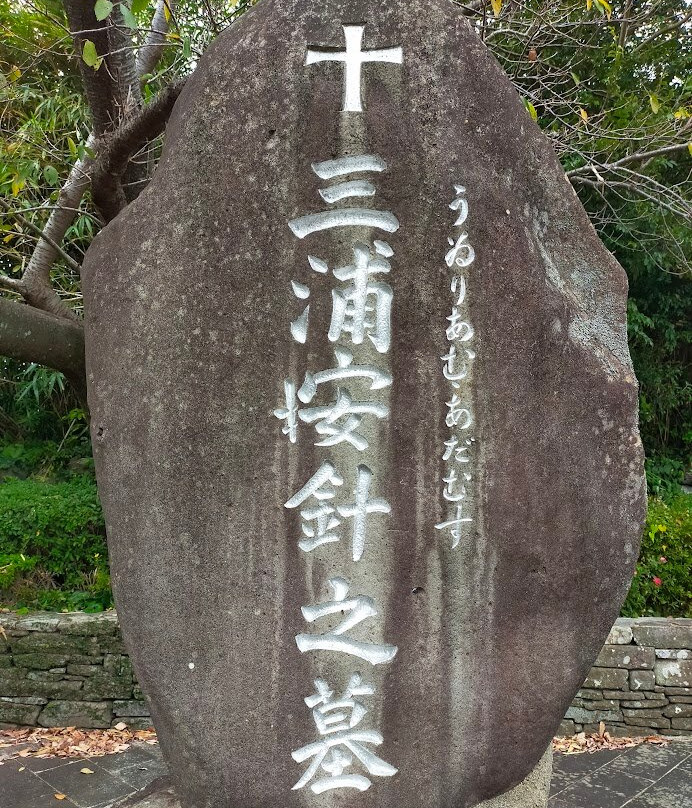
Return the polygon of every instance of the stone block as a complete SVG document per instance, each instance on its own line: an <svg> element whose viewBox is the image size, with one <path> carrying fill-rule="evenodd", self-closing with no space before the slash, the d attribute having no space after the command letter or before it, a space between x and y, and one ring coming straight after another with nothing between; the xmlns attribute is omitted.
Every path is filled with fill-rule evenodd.
<svg viewBox="0 0 692 808"><path fill-rule="evenodd" d="M606 699L615 699L620 701L637 700L643 698L642 693L633 693L627 690L623 691L611 690L603 690L603 697Z"/></svg>
<svg viewBox="0 0 692 808"><path fill-rule="evenodd" d="M612 668L592 668L584 683L583 687L599 689L599 688L616 689L626 689L628 684L628 673L626 669Z"/></svg>
<svg viewBox="0 0 692 808"><path fill-rule="evenodd" d="M594 701L575 698L572 703L572 707L578 707L593 711L594 710L617 710L620 706L620 701L611 699L595 700Z"/></svg>
<svg viewBox="0 0 692 808"><path fill-rule="evenodd" d="M83 677L87 677L104 669L101 665L77 664L68 664L66 671L68 675L74 675Z"/></svg>
<svg viewBox="0 0 692 808"><path fill-rule="evenodd" d="M640 727L632 725L625 726L608 726L608 731L611 736L616 737L646 737L656 733L656 728L646 726L644 727Z"/></svg>
<svg viewBox="0 0 692 808"><path fill-rule="evenodd" d="M655 683L655 675L653 671L641 670L634 670L630 672L629 677L630 688L632 691L653 690Z"/></svg>
<svg viewBox="0 0 692 808"><path fill-rule="evenodd" d="M115 700L113 703L113 711L115 716L130 717L149 717L150 713L147 705L144 701L128 700Z"/></svg>
<svg viewBox="0 0 692 808"><path fill-rule="evenodd" d="M692 658L692 652L687 649L656 649L655 654L658 659L688 659Z"/></svg>
<svg viewBox="0 0 692 808"><path fill-rule="evenodd" d="M72 636L56 633L33 632L19 638L11 640L12 651L16 654L58 654L70 657L75 654L85 654L100 655L96 638Z"/></svg>
<svg viewBox="0 0 692 808"><path fill-rule="evenodd" d="M623 712L612 710L590 710L578 707L570 707L566 713L565 718L581 724L592 723L597 723L601 721L608 722L615 722L623 720Z"/></svg>
<svg viewBox="0 0 692 808"><path fill-rule="evenodd" d="M122 655L106 654L104 658L103 670L117 677L127 677L130 682L132 682L132 665L129 657Z"/></svg>
<svg viewBox="0 0 692 808"><path fill-rule="evenodd" d="M63 634L83 636L111 636L117 634L119 630L117 615L114 611L94 614L76 613L62 616L59 622L58 629Z"/></svg>
<svg viewBox="0 0 692 808"><path fill-rule="evenodd" d="M625 723L628 725L642 727L649 727L657 729L666 729L671 727L671 720L661 716L657 718L642 717L641 714L644 711L633 711L633 716L625 716Z"/></svg>
<svg viewBox="0 0 692 808"><path fill-rule="evenodd" d="M692 627L689 622L681 619L655 618L636 620L632 627L634 640L637 645L663 649L672 649L676 648L689 649L692 645Z"/></svg>
<svg viewBox="0 0 692 808"><path fill-rule="evenodd" d="M95 673L83 682L83 698L89 700L112 699L129 699L132 694L132 687L131 676L117 676L103 670Z"/></svg>
<svg viewBox="0 0 692 808"><path fill-rule="evenodd" d="M12 657L8 655L0 655L0 668L8 668L12 667Z"/></svg>
<svg viewBox="0 0 692 808"><path fill-rule="evenodd" d="M42 707L27 704L11 703L0 701L0 722L28 726L35 726L38 717Z"/></svg>
<svg viewBox="0 0 692 808"><path fill-rule="evenodd" d="M655 665L655 670L656 684L665 687L673 686L680 687L690 687L692 684L692 660L658 660Z"/></svg>
<svg viewBox="0 0 692 808"><path fill-rule="evenodd" d="M663 710L666 708L662 706L661 707L642 709L623 708L623 712L625 719L628 717L651 718L659 718L664 717Z"/></svg>
<svg viewBox="0 0 692 808"><path fill-rule="evenodd" d="M37 705L42 706L48 703L48 700L44 698L35 696L24 696L20 697L16 697L12 698L8 697L0 697L0 702L30 705L36 706Z"/></svg>
<svg viewBox="0 0 692 808"><path fill-rule="evenodd" d="M692 717L692 704L672 704L663 709L664 716L671 718L676 718L681 717L688 718Z"/></svg>
<svg viewBox="0 0 692 808"><path fill-rule="evenodd" d="M55 727L76 726L84 728L110 728L112 720L111 706L108 702L70 701L52 701L42 710L38 719L38 725L45 727Z"/></svg>
<svg viewBox="0 0 692 808"><path fill-rule="evenodd" d="M575 722L571 720L567 719L563 719L560 724L557 731L557 737L570 737L576 734Z"/></svg>
<svg viewBox="0 0 692 808"><path fill-rule="evenodd" d="M152 729L154 725L150 717L118 717L111 722L113 727L122 722L126 724L130 730L137 730Z"/></svg>
<svg viewBox="0 0 692 808"><path fill-rule="evenodd" d="M684 696L692 696L692 687L663 687L658 685L653 689L657 692L663 692L669 697L673 695Z"/></svg>
<svg viewBox="0 0 692 808"><path fill-rule="evenodd" d="M692 704L692 696L670 696L668 699L670 703Z"/></svg>
<svg viewBox="0 0 692 808"><path fill-rule="evenodd" d="M671 720L672 727L677 730L680 730L688 732L692 732L692 717L676 717Z"/></svg>
<svg viewBox="0 0 692 808"><path fill-rule="evenodd" d="M40 670L49 670L66 663L67 657L58 654L48 653L29 653L27 654L14 654L13 659L15 666L29 669Z"/></svg>
<svg viewBox="0 0 692 808"><path fill-rule="evenodd" d="M58 682L63 679L63 674L57 674L47 670L46 671L32 670L28 669L27 672L27 679L37 681Z"/></svg>
<svg viewBox="0 0 692 808"><path fill-rule="evenodd" d="M81 698L80 690L82 686L82 681L61 681L47 682L27 679L21 687L17 688L19 692L15 694L19 696L32 695L45 698L50 700L59 699L77 699Z"/></svg>
<svg viewBox="0 0 692 808"><path fill-rule="evenodd" d="M94 656L78 654L72 654L70 657L70 663L73 664L96 665L102 665L104 657L100 654Z"/></svg>
<svg viewBox="0 0 692 808"><path fill-rule="evenodd" d="M38 613L33 615L18 616L14 624L13 628L20 631L55 632L60 621L59 617L49 613Z"/></svg>
<svg viewBox="0 0 692 808"><path fill-rule="evenodd" d="M610 632L606 641L606 644L611 645L625 645L631 643L633 639L632 624L633 620L630 618L619 618L616 622Z"/></svg>
<svg viewBox="0 0 692 808"><path fill-rule="evenodd" d="M595 667L611 668L640 669L653 669L655 660L655 653L653 649L649 648L642 648L637 646L609 645L605 645L601 651L595 663Z"/></svg>
<svg viewBox="0 0 692 808"><path fill-rule="evenodd" d="M577 692L576 697L587 700L600 700L604 698L603 691L599 690L583 688Z"/></svg>

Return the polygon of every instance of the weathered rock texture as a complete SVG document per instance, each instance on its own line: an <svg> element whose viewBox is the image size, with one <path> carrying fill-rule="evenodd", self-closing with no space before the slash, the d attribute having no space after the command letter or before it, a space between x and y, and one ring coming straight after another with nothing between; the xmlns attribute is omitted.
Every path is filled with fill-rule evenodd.
<svg viewBox="0 0 692 808"><path fill-rule="evenodd" d="M391 238L393 306L390 418L379 425L378 493L392 505L387 527L368 543L369 564L348 571L355 588L375 597L387 637L400 651L377 683L380 700L371 716L386 738L380 754L400 772L347 799L352 808L467 808L515 787L535 768L613 623L634 567L644 509L642 450L636 427L637 389L626 346L626 275L599 241L546 140L528 117L516 92L451 1L263 0L211 46L175 107L157 175L142 195L94 241L84 266L88 375L95 452L119 613L138 677L151 698L153 716L185 808L340 806L343 794L291 790L303 772L290 753L315 737L315 725L304 703L324 657L297 654L295 636L305 629L300 606L327 599L326 579L345 565L349 549L334 547L334 565L319 554L309 561L298 552L299 518L281 506L318 468L324 454L304 442L296 452L280 433L273 411L281 405L286 374L334 365L333 348L326 339L297 352L287 325L300 312L289 289L312 255L343 262L351 237L325 231L300 242L286 225L294 217L324 209L310 163L348 154L376 153L388 164L368 204L393 212L402 226ZM477 254L467 289L478 343L472 390L478 441L473 532L454 552L435 526L449 515L441 496L449 387L441 373L450 300L447 254L455 183L465 186L471 213L465 225ZM364 48L403 47L404 65L373 64L363 67L364 113L342 116L343 65L304 66L307 45L343 48L342 24L365 24ZM332 277L313 273L311 300L331 302ZM330 310L316 306L311 327L326 335Z"/></svg>

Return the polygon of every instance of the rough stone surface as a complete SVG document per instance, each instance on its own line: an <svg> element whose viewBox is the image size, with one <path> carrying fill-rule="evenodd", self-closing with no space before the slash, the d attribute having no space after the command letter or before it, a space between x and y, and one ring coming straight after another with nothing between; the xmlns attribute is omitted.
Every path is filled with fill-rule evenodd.
<svg viewBox="0 0 692 808"><path fill-rule="evenodd" d="M632 623L634 621L630 618L621 618L612 628L606 641L606 645L630 644L633 640Z"/></svg>
<svg viewBox="0 0 692 808"><path fill-rule="evenodd" d="M656 681L654 671L638 670L630 671L629 678L630 689L633 691L646 690L653 690Z"/></svg>
<svg viewBox="0 0 692 808"><path fill-rule="evenodd" d="M655 665L655 671L656 683L661 686L692 687L692 660L683 660L671 661L665 660L663 661L657 661Z"/></svg>
<svg viewBox="0 0 692 808"><path fill-rule="evenodd" d="M584 683L586 687L594 688L625 689L628 683L628 675L627 670L623 669L594 668L591 669Z"/></svg>
<svg viewBox="0 0 692 808"><path fill-rule="evenodd" d="M297 654L294 637L305 629L300 606L325 601L329 572L347 571L354 595L364 591L376 600L384 636L401 650L387 671L365 671L377 681L383 757L399 769L395 787L381 784L351 799L353 807L472 806L518 785L534 769L613 624L634 568L644 508L641 444L637 432L637 388L627 351L625 274L599 241L546 140L458 8L449 2L263 0L212 45L180 97L167 130L165 151L154 179L138 199L94 240L84 266L88 379L97 470L109 535L115 596L139 681L150 697L159 736L186 805L324 805L324 799L291 789L303 772L289 753L317 736L304 700L318 675L343 677L342 657ZM286 222L324 209L311 163L365 151L382 157L389 169L376 179L375 204L397 215L401 229L391 237L393 307L390 418L376 430L378 495L392 506L386 529L370 536L368 566L350 563L347 542L305 559L297 548L301 520L282 505L318 468L325 453L304 440L295 452L272 414L281 405L286 374L334 365L333 347L326 338L334 278L308 270L308 255L348 263L352 233L325 231L298 242ZM465 225L478 257L467 282L479 347L472 384L478 448L473 532L454 553L434 526L449 514L440 495L449 386L441 373L450 296L447 254L455 183L464 183L471 213ZM307 46L343 47L342 23L365 24L365 48L403 46L405 66L364 66L365 113L342 116L343 64L304 66ZM291 280L309 279L314 306L309 347L299 353L290 338Z"/></svg>
<svg viewBox="0 0 692 808"><path fill-rule="evenodd" d="M650 618L638 621L636 627L633 631L634 640L638 645L666 649L684 648L689 643L685 619L655 618Z"/></svg>
<svg viewBox="0 0 692 808"><path fill-rule="evenodd" d="M620 645L605 645L599 654L594 664L598 667L612 668L614 667L632 669L653 669L655 660L655 653L653 649L649 648L642 648L634 646Z"/></svg>
<svg viewBox="0 0 692 808"><path fill-rule="evenodd" d="M42 710L38 720L39 725L45 727L54 727L77 726L88 728L109 728L111 724L111 707L108 702L64 701L51 702Z"/></svg>
<svg viewBox="0 0 692 808"><path fill-rule="evenodd" d="M546 808L550 791L553 759L552 748L549 748L537 766L522 783L505 793L481 803L479 808Z"/></svg>

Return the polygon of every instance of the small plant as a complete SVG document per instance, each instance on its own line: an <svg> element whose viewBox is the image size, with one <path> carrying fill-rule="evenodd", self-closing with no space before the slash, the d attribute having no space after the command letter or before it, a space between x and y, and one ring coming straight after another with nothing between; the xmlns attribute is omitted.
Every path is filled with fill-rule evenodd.
<svg viewBox="0 0 692 808"><path fill-rule="evenodd" d="M0 590L7 589L13 584L19 576L32 571L35 567L38 560L34 557L28 557L21 553L13 554L0 554Z"/></svg>
<svg viewBox="0 0 692 808"><path fill-rule="evenodd" d="M649 501L649 507L640 556L633 581L622 611L623 616L673 616L692 617L692 582L689 575L692 565L692 504L689 496L682 494L666 502L653 496Z"/></svg>

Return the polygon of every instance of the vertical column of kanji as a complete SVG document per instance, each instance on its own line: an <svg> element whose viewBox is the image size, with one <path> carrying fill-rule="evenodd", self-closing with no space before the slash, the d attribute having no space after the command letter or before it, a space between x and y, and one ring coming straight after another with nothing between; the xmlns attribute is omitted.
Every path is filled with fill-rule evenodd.
<svg viewBox="0 0 692 808"><path fill-rule="evenodd" d="M464 230L448 240L451 248L444 259L452 273L450 284L452 299L451 313L447 318L446 338L450 349L441 357L444 377L450 384L450 398L447 402L446 424L450 431L444 445L443 460L445 464L442 496L450 512L449 518L435 526L439 530L450 532L452 549L459 547L465 525L469 528L473 520L473 455L476 421L473 409L470 385L473 362L476 356L474 349L474 329L471 323L465 271L475 261L475 250L469 242L469 234ZM455 184L456 197L448 207L458 213L454 226L460 229L467 220L469 210L465 187Z"/></svg>
<svg viewBox="0 0 692 808"><path fill-rule="evenodd" d="M343 266L332 266L332 255L310 255L299 279L291 282L294 296L305 303L301 315L289 325L292 338L302 346L313 340L326 340L334 349L334 365L308 369L302 379L286 378L283 384L283 403L275 412L285 436L298 450L302 441L311 441L325 456L301 489L287 498L285 508L298 511L302 535L296 537L296 552L312 555L327 554L327 546L349 540L348 565L367 565L369 531L391 517L391 507L387 499L371 494L371 486L384 487L376 477L379 466L373 427L391 418L388 392L393 382L388 362L394 294L387 278L392 272L393 249L385 239L400 228L393 212L364 205L377 195L374 179L389 168L378 155L363 153L312 163L312 171L325 186L318 191L327 209L289 221L293 235L302 240L333 229L346 244L351 261ZM384 622L373 632L373 621L382 620L381 607L371 593L354 591L345 568L317 585L329 585L330 599L301 607L306 629L295 637L298 654L336 655L347 664L321 665L337 681L315 678L314 693L306 693L304 701L313 714L315 737L296 739L296 749L286 751L304 768L293 789L309 788L316 794L334 790L369 790L373 777L391 778L398 770L372 750L386 742L376 725L374 667L389 665L398 653L397 646L372 638L382 636ZM344 64L344 98L342 114L359 114L363 111L362 64L372 62L403 63L402 48L362 51L364 26L343 26L346 50L306 47L306 65L332 61ZM310 277L333 277L330 324L326 333L311 333L311 299Z"/></svg>

